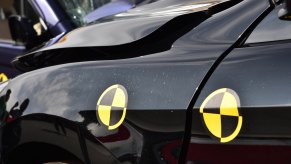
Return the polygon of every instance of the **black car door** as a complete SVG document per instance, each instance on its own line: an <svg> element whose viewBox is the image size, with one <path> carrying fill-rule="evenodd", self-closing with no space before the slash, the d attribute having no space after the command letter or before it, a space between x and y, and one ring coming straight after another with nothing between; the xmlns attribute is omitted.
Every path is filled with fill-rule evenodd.
<svg viewBox="0 0 291 164"><path fill-rule="evenodd" d="M265 17L253 31L243 45L234 49L222 62L213 73L207 82L194 106L192 120L192 129L191 142L189 146L187 160L211 163L248 163L251 161L256 161L256 163L287 163L291 161L290 153L291 135L291 87L290 83L291 77L291 35L290 31L291 27L291 21L286 21L278 19L278 13L283 5L278 5Z"/></svg>

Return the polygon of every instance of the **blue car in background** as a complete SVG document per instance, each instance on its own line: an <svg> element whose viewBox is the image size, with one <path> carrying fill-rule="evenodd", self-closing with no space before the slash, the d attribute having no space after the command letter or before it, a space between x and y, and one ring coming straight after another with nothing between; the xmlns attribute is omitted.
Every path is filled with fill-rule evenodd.
<svg viewBox="0 0 291 164"><path fill-rule="evenodd" d="M0 0L0 82L14 77L21 73L14 69L10 63L16 57L33 50L51 45L55 43L68 32L78 27L86 25L103 17L120 13L128 10L134 7L138 4L143 4L152 2L154 0L77 0Z"/></svg>

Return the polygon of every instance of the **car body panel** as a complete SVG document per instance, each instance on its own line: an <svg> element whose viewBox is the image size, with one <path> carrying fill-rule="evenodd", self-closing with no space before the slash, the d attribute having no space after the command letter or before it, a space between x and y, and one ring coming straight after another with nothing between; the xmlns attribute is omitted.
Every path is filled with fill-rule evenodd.
<svg viewBox="0 0 291 164"><path fill-rule="evenodd" d="M83 62L53 66L23 74L10 81L5 89L1 92L1 96L9 95L9 99L4 104L6 115L11 116L10 120L20 120L27 116L37 116L44 113L50 119L50 115L55 116L80 124L91 133L84 136L94 137L106 147L120 161L132 161L136 163L148 163L177 162L186 124L186 112L193 95L203 79L216 60L229 49L263 12L271 6L267 0L254 1L247 0L212 16L175 42L170 50L146 56L120 60ZM110 130L98 120L98 114L96 104L104 91L115 84L123 85L128 95L127 115L121 126L116 129ZM12 115L23 104L29 102L20 114ZM94 159L94 152L87 151L89 157ZM86 143L91 147L99 146L91 143ZM252 9L247 13L245 9Z"/></svg>
<svg viewBox="0 0 291 164"><path fill-rule="evenodd" d="M289 61L290 43L282 43L278 42L268 43L259 46L236 48L226 57L214 72L206 84L197 101L193 110L191 143L189 147L189 152L187 157L187 161L198 161L209 162L220 161L223 163L245 163L249 161L255 161L261 163L273 163L279 160L282 163L288 163L291 159L289 155L287 155L290 150L290 141L291 134L289 126L290 124L290 89L289 85L290 75L290 66ZM208 131L203 122L203 118L199 110L202 103L209 94L220 88L230 88L236 92L240 100L239 110L243 120L241 129L235 139L227 144L221 143ZM205 155L201 155L206 152L210 152L214 154L210 160ZM233 158L224 155L230 153L241 154ZM215 150L224 150L221 153ZM237 157L242 159L236 162ZM201 148L198 154L197 148ZM266 157L266 154L270 154L270 157Z"/></svg>
<svg viewBox="0 0 291 164"><path fill-rule="evenodd" d="M32 52L31 54L42 51L64 48L77 47L86 47L107 46L111 46L124 44L132 42L140 39L150 34L157 29L170 20L177 16L205 10L212 6L222 2L217 0L212 0L208 2L202 2L194 0L187 0L185 1L181 1L179 5L182 7L177 7L177 2L172 2L162 3L159 1L146 5L135 8L125 13L115 15L115 16L105 18L100 21L98 21L94 24L77 29L73 31L65 36L66 41L56 44L52 46L37 50L36 52ZM164 9L159 11L162 13L155 11L148 11L148 5L154 8L161 7L162 4ZM115 29L119 29L119 31L113 34L112 33ZM146 9L147 9L147 12L141 12ZM174 7L177 10L172 11ZM93 32L96 35L92 35Z"/></svg>
<svg viewBox="0 0 291 164"><path fill-rule="evenodd" d="M83 31L91 32L97 35L91 35L85 39L69 39L65 36L59 45L58 44L48 47L49 51L40 50L18 58L13 63L17 68L23 71L27 71L52 65L74 62L74 58L77 58L77 61L107 60L138 57L154 53L156 52L151 50L158 49L150 45L155 41L148 39L157 36L156 32L161 33L167 30L167 24L172 25L171 21L179 21L179 19L186 19L183 17L176 17L160 28L160 23L157 24L152 22L158 22L162 20L168 20L170 16L158 17L153 16L149 17L145 16L134 19L123 19L112 22L98 24L75 30L69 34L78 38L83 37ZM225 17L231 17L237 21L241 18L242 25L235 28L233 27L239 22L234 22L227 27L221 28L225 25L218 22L226 22L230 19L209 19L192 31L176 41L167 47L155 51L167 51L171 47L179 47L194 46L199 47L191 49L202 51L200 46L206 43L213 46L215 49L221 46L223 51L225 51L229 45L233 43L250 24L244 17L232 12L232 14L226 14L229 12L224 12ZM119 33L111 34L112 28L117 29L123 29ZM142 21L140 20L150 20L149 22L145 22L141 28L138 24ZM219 26L221 27L215 27L211 30L207 27L212 25ZM137 29L136 26L123 26L126 24L137 24ZM202 18L202 22L205 18L202 14L196 16L197 17ZM97 28L101 27L104 28L96 32L93 27ZM70 44L77 46L70 49ZM79 55L82 52L86 52L83 56ZM53 59L55 55L60 59ZM57 60L61 61L61 57L63 62L54 62ZM192 44L188 44L190 39ZM191 14L188 15L192 20ZM106 27L105 25L110 25L110 27ZM195 12L194 12L193 17L195 18ZM166 33L162 35L170 35ZM162 37L166 38L166 36L158 36ZM155 45L161 47L163 45ZM196 12L197 15L201 12ZM138 46L139 43L143 46ZM258 9L260 12L260 5ZM249 13L252 15L256 13ZM192 35L195 35L194 39ZM98 39L99 37L104 39ZM206 16L211 16L211 14ZM92 40L88 42L91 38ZM249 11L253 12L257 11Z"/></svg>
<svg viewBox="0 0 291 164"><path fill-rule="evenodd" d="M5 163L7 162L14 163L18 163L16 157L16 160L14 156L20 148L20 150L27 146L30 152L27 155L25 151L20 152L24 155L28 156L32 155L33 157L32 159L24 158L23 162L28 163L34 163L33 158L37 158L36 155L42 157L44 161L47 155L43 153L50 153L49 157L50 156L64 156L64 154L57 155L53 152L43 150L39 150L34 146L40 143L44 146L49 145L54 145L61 149L65 150L69 149L71 154L72 154L81 161L85 163L90 163L90 161L96 161L104 163L119 163L115 157L99 142L96 139L88 137L84 140L83 134L82 130L79 125L74 122L63 119L58 117L45 115L44 114L40 114L36 115L32 115L28 116L13 122L4 128L3 131L4 136L2 138L1 142L7 146L6 153L2 154L9 157L2 159ZM93 158L89 160L86 151L96 153ZM6 161L10 157L15 159L15 161ZM95 148L90 147L91 143L95 145ZM84 147L84 142L90 143L85 146ZM22 158L20 154L18 158Z"/></svg>
<svg viewBox="0 0 291 164"><path fill-rule="evenodd" d="M241 100L240 108L244 118L244 123L238 137L249 138L253 137L256 138L280 138L288 140L291 136L291 132L287 130L288 128L290 117L289 119L290 97L288 83L290 76L289 67L289 59L290 43L277 43L279 44L263 45L259 46L238 48L231 52L216 70L207 83L202 93L200 98L195 106L196 110L200 105L204 97L216 88L220 88L224 87L231 88L236 91ZM198 131L193 129L193 133ZM275 140L273 144L278 144Z"/></svg>

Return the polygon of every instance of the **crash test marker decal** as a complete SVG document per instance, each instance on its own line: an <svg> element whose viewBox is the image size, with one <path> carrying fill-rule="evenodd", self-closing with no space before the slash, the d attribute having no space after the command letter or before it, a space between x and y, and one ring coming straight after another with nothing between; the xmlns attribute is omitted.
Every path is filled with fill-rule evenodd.
<svg viewBox="0 0 291 164"><path fill-rule="evenodd" d="M116 84L106 89L102 94L98 100L97 105L97 116L98 120L108 127L109 130L112 130L118 128L123 122L125 118L126 114L127 105L128 99L128 95L126 90L122 85Z"/></svg>
<svg viewBox="0 0 291 164"><path fill-rule="evenodd" d="M215 91L208 96L203 102L200 108L200 112L204 121L206 127L212 135L219 139L220 143L225 143L231 141L238 135L240 131L242 126L243 118L239 113L240 101L238 96L235 91L227 88L223 88Z"/></svg>
<svg viewBox="0 0 291 164"><path fill-rule="evenodd" d="M0 82L3 82L8 80L8 78L4 73L0 73Z"/></svg>

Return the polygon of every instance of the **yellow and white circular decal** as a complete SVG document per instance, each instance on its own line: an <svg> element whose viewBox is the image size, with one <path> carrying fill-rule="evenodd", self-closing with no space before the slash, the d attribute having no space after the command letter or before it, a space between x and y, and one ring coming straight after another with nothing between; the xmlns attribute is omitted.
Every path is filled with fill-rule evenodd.
<svg viewBox="0 0 291 164"><path fill-rule="evenodd" d="M231 141L238 135L240 131L242 126L243 118L239 113L240 101L238 96L235 91L227 88L223 88L218 90L217 90L212 93L205 99L200 108L200 113L202 114L204 122L207 128L212 135L219 139L221 143L225 143Z"/></svg>
<svg viewBox="0 0 291 164"><path fill-rule="evenodd" d="M122 85L116 84L106 89L102 94L99 99L97 103L97 117L104 125L108 127L109 130L112 130L118 128L123 122L125 118L126 114L127 105L128 99L128 95L126 90Z"/></svg>
<svg viewBox="0 0 291 164"><path fill-rule="evenodd" d="M8 80L8 78L4 73L0 73L0 82L4 82Z"/></svg>

